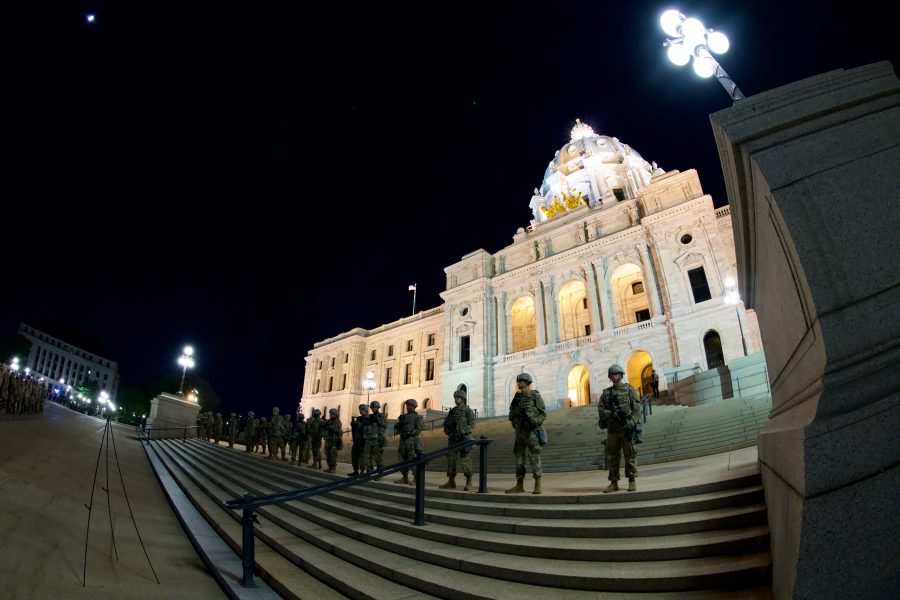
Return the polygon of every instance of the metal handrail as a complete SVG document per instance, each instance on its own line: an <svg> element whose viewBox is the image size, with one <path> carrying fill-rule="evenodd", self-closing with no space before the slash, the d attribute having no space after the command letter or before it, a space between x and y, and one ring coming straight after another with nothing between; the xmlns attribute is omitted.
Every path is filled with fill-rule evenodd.
<svg viewBox="0 0 900 600"><path fill-rule="evenodd" d="M242 559L243 573L241 583L242 587L257 587L254 580L255 554L255 538L252 524L256 521L255 510L261 507L319 495L369 482L394 473L416 467L415 482L415 516L414 525L423 526L427 524L424 513L425 499L424 483L425 479L425 466L432 460L477 445L481 447L479 454L479 493L487 493L487 454L484 448L493 441L482 436L478 439L470 439L461 441L439 450L419 455L414 459L381 468L375 471L349 479L341 479L325 483L317 486L286 491L255 497L248 492L243 497L222 502L222 506L227 509L242 509Z"/></svg>

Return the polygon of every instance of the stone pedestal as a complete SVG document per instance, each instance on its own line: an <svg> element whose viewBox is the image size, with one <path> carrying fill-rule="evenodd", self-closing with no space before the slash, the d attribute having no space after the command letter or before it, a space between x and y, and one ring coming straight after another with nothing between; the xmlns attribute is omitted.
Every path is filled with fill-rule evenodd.
<svg viewBox="0 0 900 600"><path fill-rule="evenodd" d="M181 438L184 434L183 428L196 426L200 408L199 404L187 400L179 394L170 394L164 392L151 400L151 408L146 424L147 429L181 428L161 431L153 431L151 435L152 439L171 437ZM188 430L188 435L192 434L195 430Z"/></svg>
<svg viewBox="0 0 900 600"><path fill-rule="evenodd" d="M900 477L900 332L900 202L900 85L891 65L885 62L854 69L834 71L745 99L711 117L731 204L740 288L747 306L756 310L770 374L773 409L760 437L759 451L769 517L774 566L773 585L775 598L900 598L900 564L898 560Z"/></svg>

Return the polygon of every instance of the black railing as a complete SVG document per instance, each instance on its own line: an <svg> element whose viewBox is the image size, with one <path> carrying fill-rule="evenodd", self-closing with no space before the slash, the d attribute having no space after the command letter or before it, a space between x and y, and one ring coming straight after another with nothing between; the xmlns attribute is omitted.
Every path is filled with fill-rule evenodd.
<svg viewBox="0 0 900 600"><path fill-rule="evenodd" d="M420 455L413 459L348 479L339 479L316 486L292 490L256 497L249 493L240 498L222 502L226 509L242 509L242 559L243 573L241 585L245 587L257 587L254 580L255 558L255 538L252 525L256 520L255 510L261 507L306 498L340 490L375 480L394 473L415 468L415 512L414 525L423 526L427 524L424 513L425 501L425 467L430 461L476 445L481 446L479 465L479 484L478 493L487 493L487 453L484 448L493 441L482 436L480 439L465 440L436 451Z"/></svg>

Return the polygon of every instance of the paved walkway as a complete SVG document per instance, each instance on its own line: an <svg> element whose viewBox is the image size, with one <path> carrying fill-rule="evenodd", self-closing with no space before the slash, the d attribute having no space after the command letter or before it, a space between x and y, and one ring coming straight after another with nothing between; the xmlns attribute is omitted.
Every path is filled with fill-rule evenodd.
<svg viewBox="0 0 900 600"><path fill-rule="evenodd" d="M0 595L5 599L37 600L67 598L103 599L164 598L220 599L225 596L192 547L163 494L133 427L112 424L111 428L127 494L139 531L160 582L156 581L139 542L122 490L113 446L109 446L109 505L106 493L106 447L102 453L93 502L85 587L83 576L85 543L91 487L106 423L48 402L43 415L0 417L0 548ZM115 556L110 530L110 504L118 561Z"/></svg>
<svg viewBox="0 0 900 600"><path fill-rule="evenodd" d="M82 576L88 504L105 422L47 402L44 415L0 418L0 537L4 554L0 563L0 588L3 598L30 600L66 598L187 598L198 599L226 597L192 547L166 499L132 427L111 424L126 489L143 541L161 583L157 584L139 543L122 491L113 447L109 448L110 501L118 561L113 548L106 492L106 447L101 454L90 529L86 587ZM756 447L716 455L639 468L638 486L641 491L666 489L753 474L757 471ZM543 479L544 496L599 493L607 484L605 471L546 473ZM490 474L488 491L498 494L516 481L511 474ZM447 481L440 472L426 472L429 487ZM385 462L393 461L396 451L389 447ZM338 464L338 473L349 473L350 465ZM530 473L526 479L526 491L531 489ZM456 482L461 486L465 479L459 475ZM239 444L233 451L244 451Z"/></svg>

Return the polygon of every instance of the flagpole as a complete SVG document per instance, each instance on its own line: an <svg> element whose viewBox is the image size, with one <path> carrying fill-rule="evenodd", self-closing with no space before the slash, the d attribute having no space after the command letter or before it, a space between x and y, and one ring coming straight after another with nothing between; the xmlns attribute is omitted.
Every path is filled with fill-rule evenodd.
<svg viewBox="0 0 900 600"><path fill-rule="evenodd" d="M413 284L412 288L413 288L414 295L413 302L412 315L415 315L416 296L417 292L417 284Z"/></svg>

